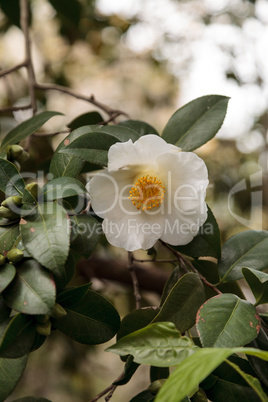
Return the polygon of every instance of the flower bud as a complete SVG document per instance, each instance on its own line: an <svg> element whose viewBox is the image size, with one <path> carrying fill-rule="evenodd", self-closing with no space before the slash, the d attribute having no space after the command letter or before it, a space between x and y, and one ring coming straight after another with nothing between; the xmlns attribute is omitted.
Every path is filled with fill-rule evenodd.
<svg viewBox="0 0 268 402"><path fill-rule="evenodd" d="M50 320L50 316L47 314L43 314L41 315L36 315L36 319L39 324L45 324L49 322Z"/></svg>
<svg viewBox="0 0 268 402"><path fill-rule="evenodd" d="M22 202L22 197L20 196L11 196L7 198L0 204L4 207L8 208L12 208L13 205L17 206L21 206Z"/></svg>
<svg viewBox="0 0 268 402"><path fill-rule="evenodd" d="M1 254L0 255L0 266L4 265L5 263L5 256Z"/></svg>
<svg viewBox="0 0 268 402"><path fill-rule="evenodd" d="M15 144L10 146L7 151L7 158L10 160L16 160L21 156L23 152L23 148L19 145Z"/></svg>
<svg viewBox="0 0 268 402"><path fill-rule="evenodd" d="M0 217L8 219L14 219L18 218L18 214L17 214L4 206L1 206L0 209Z"/></svg>
<svg viewBox="0 0 268 402"><path fill-rule="evenodd" d="M25 190L27 190L37 201L38 197L39 187L37 183L33 182L31 183L30 183L25 186Z"/></svg>
<svg viewBox="0 0 268 402"><path fill-rule="evenodd" d="M22 154L17 157L16 160L18 162L21 164L22 163L29 159L30 155L29 153L23 150Z"/></svg>
<svg viewBox="0 0 268 402"><path fill-rule="evenodd" d="M67 313L65 309L59 304L57 303L55 303L51 316L55 318L59 318L65 316Z"/></svg>
<svg viewBox="0 0 268 402"><path fill-rule="evenodd" d="M49 320L47 323L41 324L37 324L36 327L36 331L41 335L45 336L49 336L51 332L51 323Z"/></svg>
<svg viewBox="0 0 268 402"><path fill-rule="evenodd" d="M13 248L7 253L6 257L7 257L9 261L15 263L21 261L24 255L23 251L19 249L15 248Z"/></svg>

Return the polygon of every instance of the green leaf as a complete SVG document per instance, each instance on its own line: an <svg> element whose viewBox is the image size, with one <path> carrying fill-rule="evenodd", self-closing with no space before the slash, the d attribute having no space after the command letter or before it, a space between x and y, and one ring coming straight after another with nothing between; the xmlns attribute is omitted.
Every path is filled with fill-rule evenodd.
<svg viewBox="0 0 268 402"><path fill-rule="evenodd" d="M77 158L73 156L61 153L59 152L70 144L76 139L80 136L85 134L93 130L97 126L87 126L85 127L81 127L75 130L68 135L60 144L56 150L51 160L50 167L50 172L54 178L61 177L76 177L82 169L84 162Z"/></svg>
<svg viewBox="0 0 268 402"><path fill-rule="evenodd" d="M268 363L265 361L257 357L249 355L248 358L249 361L254 370L257 374L259 378L267 388L268 386ZM247 346L257 348L255 349L267 350L268 341L268 337L264 329L261 326L258 336Z"/></svg>
<svg viewBox="0 0 268 402"><path fill-rule="evenodd" d="M256 393L259 397L262 402L266 402L268 401L268 397L267 396L264 392L258 379L254 377L249 374L243 372L238 365L228 360L227 359L227 363L241 375L241 376L249 385Z"/></svg>
<svg viewBox="0 0 268 402"><path fill-rule="evenodd" d="M114 336L120 327L120 318L113 305L102 296L92 290L88 290L82 299L78 300L75 298L76 288L65 292L65 299L59 301L62 307L66 310L67 314L66 316L52 320L53 325L59 330L76 341L85 344L98 344L106 342Z"/></svg>
<svg viewBox="0 0 268 402"><path fill-rule="evenodd" d="M247 301L239 299L238 297L232 294L221 294L210 299L201 306L197 314L197 329L200 335L201 342L204 347L233 347L245 345L254 339L258 335L260 327L260 321L255 309L254 306Z"/></svg>
<svg viewBox="0 0 268 402"><path fill-rule="evenodd" d="M225 118L229 98L224 96L214 95L208 95L196 99L192 101L176 111L171 117L164 129L162 136L164 140L179 147L184 151L191 151L201 146L214 137L220 128Z"/></svg>
<svg viewBox="0 0 268 402"><path fill-rule="evenodd" d="M239 233L233 236L223 245L222 252L222 257L219 263L219 273L222 282L232 281L244 278L243 277L242 270L243 267L250 268L261 271L268 267L268 231L260 231L251 230Z"/></svg>
<svg viewBox="0 0 268 402"><path fill-rule="evenodd" d="M180 363L163 385L156 397L156 402L176 402L180 401L198 387L199 383L203 381L211 372L233 353L244 353L256 355L268 361L268 352L261 351L257 349L249 348L205 348L198 350L192 355Z"/></svg>
<svg viewBox="0 0 268 402"><path fill-rule="evenodd" d="M46 111L34 116L29 119L24 121L10 131L5 137L1 145L1 149L5 149L9 145L17 143L28 136L34 133L45 123L52 117L58 115L62 115L62 113Z"/></svg>
<svg viewBox="0 0 268 402"><path fill-rule="evenodd" d="M69 221L65 210L55 202L43 204L36 204L35 213L28 216L20 221L20 226L22 241L28 253L42 265L53 272L57 276L64 275L64 266L68 256L70 239Z"/></svg>
<svg viewBox="0 0 268 402"><path fill-rule="evenodd" d="M11 310L6 304L3 299L2 295L0 295L0 323L7 319L10 316Z"/></svg>
<svg viewBox="0 0 268 402"><path fill-rule="evenodd" d="M170 292L157 315L152 322L169 321L174 323L179 331L183 333L194 325L196 314L198 309L205 300L205 296L204 287L198 275L194 273L188 273L179 279Z"/></svg>
<svg viewBox="0 0 268 402"><path fill-rule="evenodd" d="M17 239L19 235L19 226L17 223L16 225L12 225L4 227L0 227L0 254L4 255L10 250Z"/></svg>
<svg viewBox="0 0 268 402"><path fill-rule="evenodd" d="M67 128L68 127L72 130L76 129L82 126L89 125L95 125L103 122L104 120L100 113L94 111L92 112L88 112L78 116L69 123L67 124Z"/></svg>
<svg viewBox="0 0 268 402"><path fill-rule="evenodd" d="M219 367L214 370L212 374L200 384L201 388L205 390L209 400L214 401L223 401L234 402L241 401L250 402L256 399L256 395L254 391L249 387L247 382L231 367L228 364L226 359ZM252 376L256 375L249 363L246 359L234 355L227 358L232 362L239 366L242 371Z"/></svg>
<svg viewBox="0 0 268 402"><path fill-rule="evenodd" d="M11 283L14 278L16 273L16 269L15 268L12 264L6 263L6 264L0 267L0 293L2 293L5 288Z"/></svg>
<svg viewBox="0 0 268 402"><path fill-rule="evenodd" d="M140 136L143 136L148 134L152 134L159 135L155 128L153 127L149 124L145 122L137 120L127 120L119 123L119 125L122 125L130 128L137 132Z"/></svg>
<svg viewBox="0 0 268 402"><path fill-rule="evenodd" d="M17 266L15 278L4 292L3 295L4 299L8 306L9 306L15 310L27 314L47 314L51 313L55 302L55 284L51 273L45 269L35 260L26 260Z"/></svg>
<svg viewBox="0 0 268 402"><path fill-rule="evenodd" d="M87 193L85 186L78 180L74 178L70 177L60 177L50 181L42 188L42 192L41 197L43 197L44 201L51 201L55 200L74 196Z"/></svg>
<svg viewBox="0 0 268 402"><path fill-rule="evenodd" d="M95 248L99 241L102 233L102 227L100 223L96 219L89 215L77 215L70 218L71 224L71 249L81 255L85 258L89 257Z"/></svg>
<svg viewBox="0 0 268 402"><path fill-rule="evenodd" d="M210 208L208 206L208 216L206 221L201 227L198 233L191 242L184 246L171 246L176 250L186 255L196 258L204 256L210 256L219 259L221 255L221 244L220 233L218 225L216 220Z"/></svg>
<svg viewBox="0 0 268 402"><path fill-rule="evenodd" d="M264 304L264 303L268 303L268 274L265 273L254 269L244 268L242 268L242 272L247 282L251 289L252 293L253 293L256 300L256 301L255 305Z"/></svg>
<svg viewBox="0 0 268 402"><path fill-rule="evenodd" d="M185 274L178 265L173 270L170 276L165 285L164 290L163 289L160 305L161 307L168 296L172 289L183 275Z"/></svg>
<svg viewBox="0 0 268 402"><path fill-rule="evenodd" d="M117 334L117 340L129 334L145 327L149 324L150 324L157 314L159 310L159 308L150 307L146 307L141 309L135 310L124 317L121 323L121 326Z"/></svg>
<svg viewBox="0 0 268 402"><path fill-rule="evenodd" d="M151 366L150 369L150 381L153 382L161 379L165 379L168 378L170 372L168 367L159 367Z"/></svg>
<svg viewBox="0 0 268 402"><path fill-rule="evenodd" d="M130 402L153 402L155 399L155 394L153 393L149 390L144 390L131 399Z"/></svg>
<svg viewBox="0 0 268 402"><path fill-rule="evenodd" d="M108 162L108 151L110 147L114 144L118 142L124 142L130 140L136 141L140 136L133 130L127 127L120 126L105 126L93 129L94 131L90 128L89 132L85 134L80 136L69 144L66 148L60 150L59 153L66 153L72 155L90 163L101 166L106 166Z"/></svg>
<svg viewBox="0 0 268 402"><path fill-rule="evenodd" d="M9 396L16 386L21 377L24 370L26 366L28 356L24 356L18 359L0 359L0 400L3 401Z"/></svg>
<svg viewBox="0 0 268 402"><path fill-rule="evenodd" d="M90 286L90 282L86 284L82 285L74 288L65 290L58 295L57 299L57 303L61 304L63 306L71 306L83 299L88 291Z"/></svg>
<svg viewBox="0 0 268 402"><path fill-rule="evenodd" d="M25 185L24 181L16 167L10 162L4 159L0 159L0 189L4 194L5 192L6 197L17 195L22 195Z"/></svg>
<svg viewBox="0 0 268 402"><path fill-rule="evenodd" d="M129 356L126 361L124 368L124 373L123 377L120 378L120 380L114 382L114 384L118 386L127 384L130 380L140 365L134 362L133 361L133 356Z"/></svg>
<svg viewBox="0 0 268 402"><path fill-rule="evenodd" d="M33 319L27 315L22 314L18 314L8 319L0 324L0 354L1 358L17 358L25 355L30 352L34 342L36 333L35 329L35 325Z"/></svg>
<svg viewBox="0 0 268 402"><path fill-rule="evenodd" d="M197 347L192 342L189 338L183 337L180 334L173 323L155 323L149 325L122 338L118 342L105 350L124 356L130 354L134 356L134 362L142 364L148 364L159 367L168 367L177 364L193 353Z"/></svg>
<svg viewBox="0 0 268 402"><path fill-rule="evenodd" d="M62 277L56 277L55 275L54 279L56 284L56 288L59 289L64 288L71 280L74 274L76 266L76 260L72 252L73 251L70 251L64 267L64 271L61 276Z"/></svg>

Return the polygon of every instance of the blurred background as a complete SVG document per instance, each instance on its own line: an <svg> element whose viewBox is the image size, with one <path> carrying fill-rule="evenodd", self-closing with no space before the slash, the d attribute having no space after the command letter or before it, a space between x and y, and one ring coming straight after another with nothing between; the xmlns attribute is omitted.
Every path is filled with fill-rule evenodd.
<svg viewBox="0 0 268 402"><path fill-rule="evenodd" d="M223 241L239 231L251 229L268 229L268 161L267 135L268 123L268 0L85 0L30 0L32 52L36 78L39 83L54 83L69 87L86 96L94 95L97 100L128 114L131 119L147 121L161 133L167 121L176 109L197 97L209 94L225 95L231 97L225 122L215 139L197 150L208 166L210 182L207 200L220 226ZM30 356L28 368L18 388L9 400L28 395L43 396L55 402L84 402L109 385L122 370L123 364L117 357L103 351L107 345L89 348L73 343L56 333L42 348ZM19 25L19 0L0 0L0 68L5 70L21 62L24 57L24 37ZM43 91L38 94L38 110L53 110L63 112L64 116L53 119L45 125L45 132L63 131L71 120L80 114L97 109L88 103L54 91ZM25 104L29 103L26 71L22 69L0 79L0 107ZM53 151L65 135L60 134L56 136L33 137L31 141L31 168L46 170ZM133 308L132 291L115 283L95 280L93 285L112 300L123 316ZM113 401L127 401L148 385L148 373L141 372L130 383L115 392ZM25 118L30 117L30 111L0 113L1 136ZM157 304L159 296L153 293L143 293L146 304ZM110 251L116 257L124 256L120 250ZM97 251L106 255L107 251L103 245Z"/></svg>

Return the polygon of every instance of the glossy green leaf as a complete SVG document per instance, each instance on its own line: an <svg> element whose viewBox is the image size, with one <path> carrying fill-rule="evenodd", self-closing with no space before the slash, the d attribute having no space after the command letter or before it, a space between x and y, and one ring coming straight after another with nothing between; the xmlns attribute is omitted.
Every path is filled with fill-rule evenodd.
<svg viewBox="0 0 268 402"><path fill-rule="evenodd" d="M61 304L63 306L71 306L78 302L84 298L89 289L91 284L88 283L83 285L74 288L65 290L58 295L57 299L57 303Z"/></svg>
<svg viewBox="0 0 268 402"><path fill-rule="evenodd" d="M17 195L22 195L25 185L24 181L21 176L15 165L8 161L9 160L1 159L0 157L0 189L4 194L5 192L6 197Z"/></svg>
<svg viewBox="0 0 268 402"><path fill-rule="evenodd" d="M224 402L228 399L228 402L234 402L241 401L250 402L257 398L255 392L251 389L246 381L242 378L240 374L231 367L227 362L226 359L219 367L214 370L212 374L199 385L205 390L208 397L211 401L215 400L220 402ZM227 359L239 366L243 372L252 376L256 376L256 374L251 367L249 363L246 359L233 355Z"/></svg>
<svg viewBox="0 0 268 402"><path fill-rule="evenodd" d="M162 379L167 379L170 373L169 367L159 367L151 366L150 369L150 381L153 382Z"/></svg>
<svg viewBox="0 0 268 402"><path fill-rule="evenodd" d="M117 340L129 334L145 327L150 324L157 314L159 310L159 308L149 307L145 308L141 309L135 310L124 317L121 323L121 326L117 334Z"/></svg>
<svg viewBox="0 0 268 402"><path fill-rule="evenodd" d="M184 246L171 246L175 249L182 253L192 257L196 258L204 256L210 256L219 259L221 255L221 244L220 233L218 225L216 220L210 208L208 206L208 216L206 221L201 227L198 233L191 242Z"/></svg>
<svg viewBox="0 0 268 402"><path fill-rule="evenodd" d="M70 232L69 227L69 221L65 210L55 202L51 202L44 204L37 204L34 214L29 215L20 221L20 226L22 241L28 253L42 265L53 272L57 276L64 275L64 266L69 253Z"/></svg>
<svg viewBox="0 0 268 402"><path fill-rule="evenodd" d="M0 293L2 293L5 288L11 283L14 278L16 273L16 269L15 268L12 264L7 263L2 266L0 266Z"/></svg>
<svg viewBox="0 0 268 402"><path fill-rule="evenodd" d="M44 201L51 201L55 200L74 196L87 193L85 186L78 180L74 178L70 177L59 177L55 179L48 182L42 189L41 198L42 196Z"/></svg>
<svg viewBox="0 0 268 402"><path fill-rule="evenodd" d="M104 121L104 118L98 112L94 111L92 112L88 112L78 116L69 123L66 125L72 130L74 130L82 126L89 125L95 125L100 123Z"/></svg>
<svg viewBox="0 0 268 402"><path fill-rule="evenodd" d="M22 314L18 314L8 319L0 324L0 354L1 358L17 358L23 356L27 354L31 351L32 346L34 342L36 333L35 326L33 319L27 315Z"/></svg>
<svg viewBox="0 0 268 402"><path fill-rule="evenodd" d="M81 127L71 132L60 144L56 150L51 160L50 167L50 172L54 178L61 177L77 177L81 170L84 164L83 161L73 156L61 153L59 152L64 149L76 139L80 136L90 132L97 126L84 126L86 127Z"/></svg>
<svg viewBox="0 0 268 402"><path fill-rule="evenodd" d="M7 251L9 251L10 250L17 239L19 235L19 228L18 224L14 225L11 225L3 227L0 227L0 254L1 254L5 255Z"/></svg>
<svg viewBox="0 0 268 402"><path fill-rule="evenodd" d="M203 284L196 273L188 273L178 280L170 292L157 315L152 322L168 321L172 322L176 325L177 329L183 333L194 325L196 314L199 308L205 300L205 293Z"/></svg>
<svg viewBox="0 0 268 402"><path fill-rule="evenodd" d="M170 276L165 285L164 290L163 289L160 305L161 307L168 296L172 289L183 275L185 274L185 272L181 270L182 269L178 266L176 266L173 270Z"/></svg>
<svg viewBox="0 0 268 402"><path fill-rule="evenodd" d="M114 382L114 384L118 386L127 384L130 380L140 365L134 362L133 360L133 356L129 356L126 361L124 368L124 373L123 377L120 378L120 380Z"/></svg>
<svg viewBox="0 0 268 402"><path fill-rule="evenodd" d="M81 255L85 258L89 257L95 248L99 241L102 233L102 227L100 223L96 219L89 215L76 215L71 218L71 249Z"/></svg>
<svg viewBox="0 0 268 402"><path fill-rule="evenodd" d="M155 399L155 394L153 393L149 390L144 390L131 399L130 402L153 402Z"/></svg>
<svg viewBox="0 0 268 402"><path fill-rule="evenodd" d="M261 359L255 356L249 355L248 358L249 361L254 370L257 374L259 378L268 389L268 362ZM268 336L263 328L261 326L258 336L248 345L246 346L257 348L255 349L267 350L268 340Z"/></svg>
<svg viewBox="0 0 268 402"><path fill-rule="evenodd" d="M63 272L60 277L56 277L55 275L54 279L56 284L56 287L58 290L64 288L71 280L75 272L76 265L76 261L75 257L72 252L71 250L66 261Z"/></svg>
<svg viewBox="0 0 268 402"><path fill-rule="evenodd" d="M149 124L145 122L137 120L126 120L119 123L119 124L130 128L137 132L140 136L143 136L148 134L152 134L159 135L155 128L153 127Z"/></svg>
<svg viewBox="0 0 268 402"><path fill-rule="evenodd" d="M239 233L233 236L223 245L222 252L222 257L219 263L219 272L222 282L237 280L243 278L242 269L243 267L250 268L257 270L263 270L268 267L268 231L260 231L251 230Z"/></svg>
<svg viewBox="0 0 268 402"><path fill-rule="evenodd" d="M246 268L242 268L242 272L247 282L251 289L252 293L253 293L256 300L256 301L255 305L264 304L264 303L268 303L268 274L267 274L263 272L252 269Z"/></svg>
<svg viewBox="0 0 268 402"><path fill-rule="evenodd" d="M85 344L98 344L106 342L114 336L120 327L120 318L116 310L111 303L107 301L104 297L91 290L88 290L82 299L78 300L74 297L76 290L72 289L65 292L65 299L60 301L61 306L66 310L67 314L66 316L52 320L53 325L62 332L78 342Z"/></svg>
<svg viewBox="0 0 268 402"><path fill-rule="evenodd" d="M168 367L177 364L184 359L194 353L197 348L188 337L181 337L179 332L175 327L173 323L155 323L149 325L122 338L118 342L105 350L124 356L129 354L134 357L134 361L141 364L148 364L159 367Z"/></svg>
<svg viewBox="0 0 268 402"><path fill-rule="evenodd" d="M255 392L258 396L262 402L267 402L268 400L268 396L264 392L258 379L249 374L246 373L242 371L238 365L228 360L227 359L227 363L241 375L241 376L249 385Z"/></svg>
<svg viewBox="0 0 268 402"><path fill-rule="evenodd" d="M27 314L49 314L52 310L55 303L55 285L52 274L41 266L36 260L26 260L17 266L15 278L4 292L3 295L4 299L8 306L9 306L15 310Z"/></svg>
<svg viewBox="0 0 268 402"><path fill-rule="evenodd" d="M249 348L205 348L198 350L191 356L182 361L176 369L172 373L158 393L156 398L156 402L176 402L181 401L184 397L188 395L218 366L233 353L243 353L256 355L268 361L268 353L257 349Z"/></svg>
<svg viewBox="0 0 268 402"><path fill-rule="evenodd" d="M124 142L130 139L134 141L138 139L139 135L133 130L127 127L119 126L104 126L102 127L96 128L92 131L80 136L69 144L66 148L60 150L59 153L66 153L79 158L87 162L97 165L102 166L106 166L108 162L108 151L110 147L114 144L118 142Z"/></svg>
<svg viewBox="0 0 268 402"><path fill-rule="evenodd" d="M0 295L0 323L7 319L10 316L11 310L6 304L1 294Z"/></svg>
<svg viewBox="0 0 268 402"><path fill-rule="evenodd" d="M200 336L201 342L204 347L233 347L242 346L250 342L258 335L260 327L260 321L255 309L254 306L247 301L243 300L232 294L221 294L210 299L201 306L197 314L196 326Z"/></svg>
<svg viewBox="0 0 268 402"><path fill-rule="evenodd" d="M164 140L179 147L184 151L191 151L201 146L214 137L220 128L225 118L229 98L224 96L214 95L208 95L196 99L192 101L176 111L171 117L164 129L162 136Z"/></svg>
<svg viewBox="0 0 268 402"><path fill-rule="evenodd" d="M0 400L3 401L9 396L16 386L21 377L26 366L28 356L24 356L17 359L0 359Z"/></svg>
<svg viewBox="0 0 268 402"><path fill-rule="evenodd" d="M28 136L34 133L45 123L52 117L58 115L62 115L62 113L56 112L45 111L38 114L34 116L29 119L24 121L10 131L5 137L0 148L3 149L10 145L17 143Z"/></svg>

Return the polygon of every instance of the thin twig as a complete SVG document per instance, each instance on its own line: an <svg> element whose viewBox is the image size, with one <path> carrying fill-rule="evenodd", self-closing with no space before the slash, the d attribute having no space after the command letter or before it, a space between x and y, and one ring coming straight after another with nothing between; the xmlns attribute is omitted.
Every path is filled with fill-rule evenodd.
<svg viewBox="0 0 268 402"><path fill-rule="evenodd" d="M18 64L15 66L8 69L4 70L0 72L0 78L5 76L6 75L7 75L23 67L26 67L26 61L24 60L23 62Z"/></svg>
<svg viewBox="0 0 268 402"><path fill-rule="evenodd" d="M198 274L202 282L209 287L214 290L217 294L221 294L222 292L215 286L208 281L207 280L192 264L192 263L185 258L182 254L175 250L174 250L167 244L161 240L159 241L174 254L181 263L182 267L188 272L187 266L191 271L192 271L197 274Z"/></svg>
<svg viewBox="0 0 268 402"><path fill-rule="evenodd" d="M100 102L95 99L94 95L86 96L76 92L66 87L54 84L43 84L35 83L35 89L44 90L44 91L51 90L52 90L64 93L68 95L76 98L90 103L101 109L114 119L116 117L120 115L123 115L128 116L125 112L118 110L113 109L106 105Z"/></svg>
<svg viewBox="0 0 268 402"><path fill-rule="evenodd" d="M102 391L91 400L88 402L94 402L98 401L101 397L105 395L109 392L109 395L104 399L107 401L109 401L111 398L114 392L117 387L118 386L114 384L119 381L124 377L125 373L125 370L112 384ZM108 398L110 399L107 399Z"/></svg>
<svg viewBox="0 0 268 402"><path fill-rule="evenodd" d="M26 105L18 106L5 107L0 109L0 113L3 113L16 111L23 110L27 110L32 108L32 105L30 104Z"/></svg>
<svg viewBox="0 0 268 402"><path fill-rule="evenodd" d="M173 263L178 261L177 257L176 259L139 259L133 258L133 261L143 263L153 263L151 262L156 263L154 262L159 263Z"/></svg>
<svg viewBox="0 0 268 402"><path fill-rule="evenodd" d="M63 134L70 133L71 130L63 130L55 132L42 133L44 132L38 133L33 133L32 135L36 137L40 137L55 136L59 134Z"/></svg>
<svg viewBox="0 0 268 402"><path fill-rule="evenodd" d="M28 0L20 0L20 13L21 11L20 23L22 30L24 34L25 56L25 62L28 73L28 85L29 93L33 114L35 114L37 110L36 98L35 93L35 84L36 82L34 69L32 59L31 50L31 46L29 28L29 5Z"/></svg>
<svg viewBox="0 0 268 402"><path fill-rule="evenodd" d="M140 309L141 305L141 296L139 290L139 285L136 273L134 264L133 263L133 254L132 252L128 252L128 267L131 277L133 285L134 294L136 303L136 309Z"/></svg>

